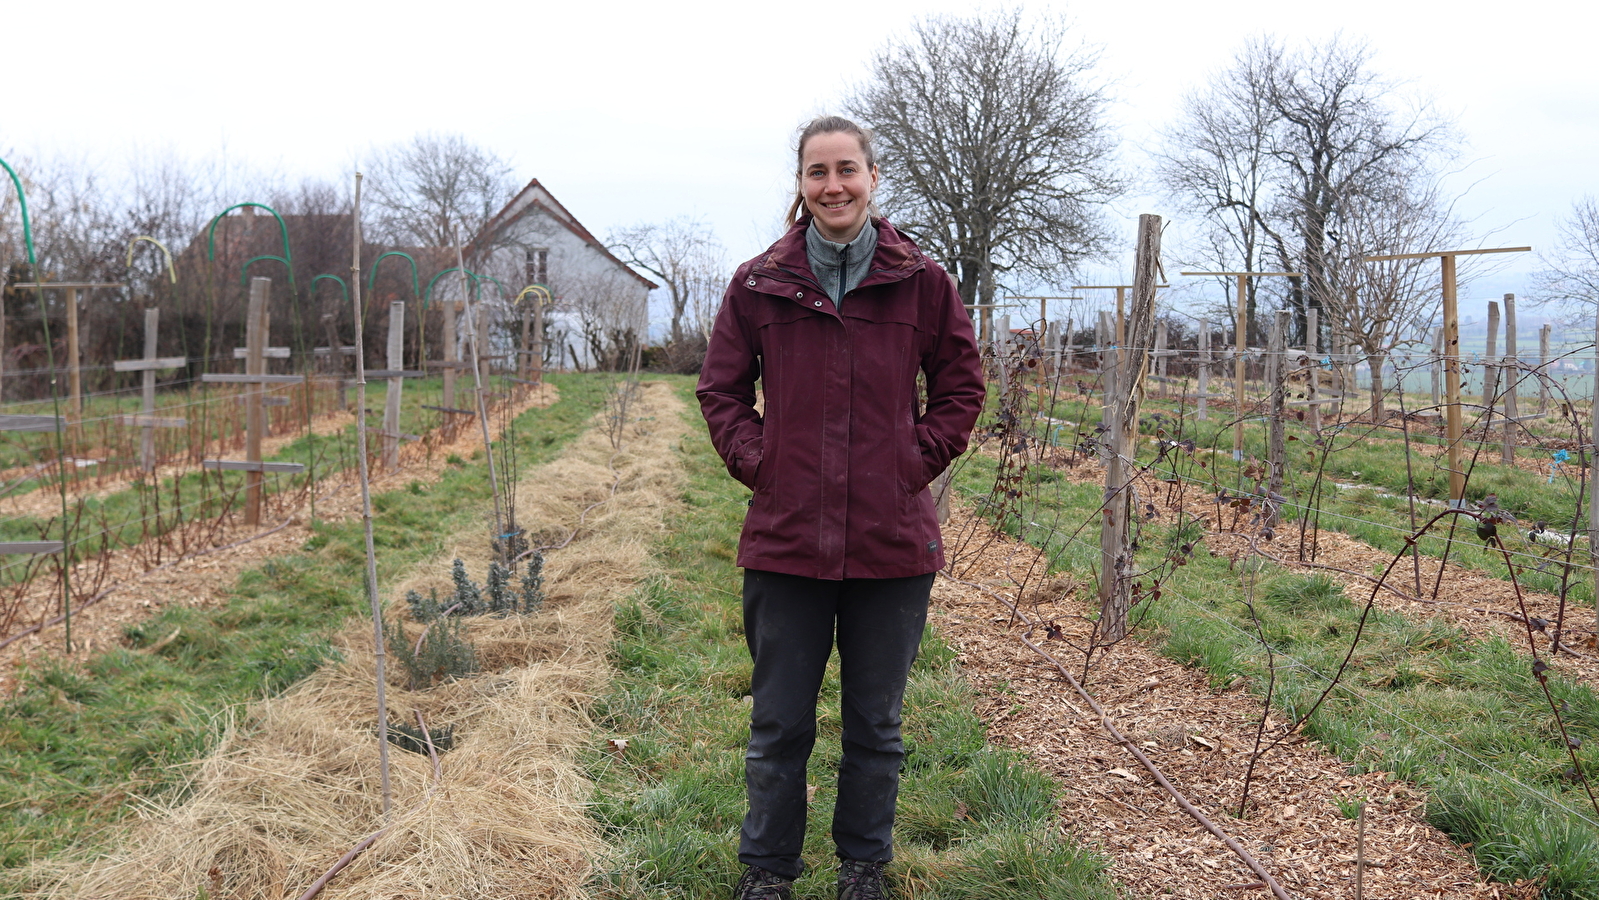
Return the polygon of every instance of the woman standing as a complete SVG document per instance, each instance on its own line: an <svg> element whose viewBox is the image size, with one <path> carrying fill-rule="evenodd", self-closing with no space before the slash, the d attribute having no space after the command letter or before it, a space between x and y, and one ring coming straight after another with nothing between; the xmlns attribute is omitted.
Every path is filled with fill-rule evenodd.
<svg viewBox="0 0 1599 900"><path fill-rule="evenodd" d="M806 764L815 741L817 697L835 637L841 661L842 751L832 832L839 860L838 895L842 900L887 898L882 869L892 857L892 828L902 762L901 709L907 676L922 636L933 577L945 560L929 484L965 447L986 395L971 323L949 276L873 211L878 174L869 133L848 119L823 116L801 131L791 229L766 252L738 267L716 319L697 392L713 443L732 476L754 491L739 544L745 632L753 663L751 733L745 761L749 809L742 827L739 857L746 867L735 900L789 900L792 881L805 870L800 857L806 817ZM921 408L917 375L925 376L926 406ZM756 380L765 398L757 407Z"/></svg>

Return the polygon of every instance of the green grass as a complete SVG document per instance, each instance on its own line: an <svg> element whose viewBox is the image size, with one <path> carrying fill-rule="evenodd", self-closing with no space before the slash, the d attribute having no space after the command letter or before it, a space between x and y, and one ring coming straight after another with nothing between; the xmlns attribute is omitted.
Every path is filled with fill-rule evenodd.
<svg viewBox="0 0 1599 900"><path fill-rule="evenodd" d="M1599 815L1573 776L1572 761L1526 650L1497 638L1470 638L1442 619L1418 619L1374 609L1340 686L1309 722L1305 731L1358 771L1383 771L1429 789L1428 819L1464 844L1470 844L1484 873L1499 880L1543 879L1545 898L1599 898ZM1359 626L1365 595L1353 601L1330 578L1293 575L1266 561L1212 557L1201 542L1192 557L1162 584L1162 596L1134 609L1140 635L1177 662L1201 668L1218 688L1242 677L1263 697L1269 674L1267 646L1276 657L1274 703L1287 717L1310 710L1345 656ZM1097 485L1075 485L1036 469L1029 472L1000 526L1045 548L1053 568L1084 572L1098 568L1098 527L1071 534L1083 522L1096 526L1101 490ZM1558 660L1548 680L1568 733L1581 743L1576 756L1590 777L1599 776L1599 698L1591 687L1560 676ZM1141 569L1154 564L1195 533L1163 519L1147 522L1139 536ZM974 454L961 461L956 489L983 506L999 506L988 498L999 468L992 458Z"/></svg>
<svg viewBox="0 0 1599 900"><path fill-rule="evenodd" d="M279 692L309 674L330 656L328 636L365 608L363 526L358 520L334 525L320 522L300 553L267 561L241 576L226 603L212 610L175 606L126 629L127 644L96 657L79 672L46 664L26 671L17 694L0 706L0 895L12 889L4 872L69 846L95 840L97 830L124 819L140 796L171 796L183 786L189 763L208 751L230 706ZM481 528L490 493L483 461L448 463L439 482L373 497L380 584L443 549L444 539L462 529ZM519 419L519 462L528 467L551 459L602 407L610 382L606 376L555 376L562 400L549 408L530 410Z"/></svg>
<svg viewBox="0 0 1599 900"><path fill-rule="evenodd" d="M682 504L656 551L664 570L618 608L613 659L618 673L593 710L598 726L588 765L597 786L592 813L614 851L601 865L592 887L597 897L726 900L741 870L735 855L744 808L742 757L748 732L750 663L743 641L738 572L732 562L748 493L726 476L697 421L682 445L689 473ZM1058 787L1014 753L988 745L983 723L973 712L974 697L948 646L929 630L907 688L905 736L909 754L904 771L891 876L919 897L940 900L1070 900L1118 896L1099 859L1059 832ZM828 835L840 730L836 658L822 690L817 743L807 780L818 787L808 824L804 855L811 871L796 884L797 899L833 898L833 849ZM629 741L620 757L604 747L610 737Z"/></svg>

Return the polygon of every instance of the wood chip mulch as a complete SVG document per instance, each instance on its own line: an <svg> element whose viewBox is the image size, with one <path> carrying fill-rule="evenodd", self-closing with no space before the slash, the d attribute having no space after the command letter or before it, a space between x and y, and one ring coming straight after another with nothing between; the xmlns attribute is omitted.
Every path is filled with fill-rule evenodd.
<svg viewBox="0 0 1599 900"><path fill-rule="evenodd" d="M1293 739L1256 762L1246 817L1235 817L1261 711L1261 701L1239 686L1214 691L1206 674L1174 663L1135 638L1095 658L1085 685L1125 734L1142 748L1178 789L1257 858L1295 898L1354 898L1356 888L1357 822L1341 813L1337 803L1366 798L1363 895L1369 898L1504 898L1536 896L1529 887L1485 884L1466 852L1422 820L1423 795L1415 786L1391 781L1381 772L1353 776L1342 762L1309 739ZM955 561L935 585L932 621L954 648L978 691L992 740L1023 752L1064 787L1063 828L1111 859L1111 872L1133 895L1196 898L1270 896L1243 862L1187 815L1126 751L1114 744L1099 719L1052 666L1018 639L1026 628L995 595L1003 596L1034 621L1059 625L1061 638L1047 639L1042 630L1032 636L1082 680L1082 652L1092 629L1077 598L1087 579L1065 574L1045 583L1036 549L997 534L967 509L956 509L944 532Z"/></svg>

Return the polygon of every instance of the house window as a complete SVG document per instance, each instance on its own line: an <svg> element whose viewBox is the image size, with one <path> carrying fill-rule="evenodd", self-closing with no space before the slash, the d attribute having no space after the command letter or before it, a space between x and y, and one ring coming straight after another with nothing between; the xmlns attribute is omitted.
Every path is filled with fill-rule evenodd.
<svg viewBox="0 0 1599 900"><path fill-rule="evenodd" d="M529 248L526 252L526 276L528 284L548 284L548 272L547 268L548 256L548 248Z"/></svg>

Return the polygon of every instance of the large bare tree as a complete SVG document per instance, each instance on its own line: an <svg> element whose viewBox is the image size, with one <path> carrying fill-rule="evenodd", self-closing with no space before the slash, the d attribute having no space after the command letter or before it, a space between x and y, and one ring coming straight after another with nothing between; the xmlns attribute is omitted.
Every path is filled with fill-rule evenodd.
<svg viewBox="0 0 1599 900"><path fill-rule="evenodd" d="M1080 46L1067 46L1068 28L1058 20L1031 20L1019 9L966 17L933 16L916 22L905 37L893 40L873 59L870 77L847 102L848 111L875 129L883 178L882 203L893 221L952 273L965 303L992 304L997 276L1014 271L1051 282L1106 249L1110 238L1101 207L1124 191L1124 181L1114 166L1115 139L1104 115L1107 96L1092 76L1097 54Z"/></svg>
<svg viewBox="0 0 1599 900"><path fill-rule="evenodd" d="M405 142L375 150L367 167L366 187L375 213L374 238L395 244L444 248L477 235L485 223L509 201L517 188L510 178L510 167L502 158L459 135L422 133Z"/></svg>
<svg viewBox="0 0 1599 900"><path fill-rule="evenodd" d="M1401 207L1373 200L1400 180L1414 183L1418 169L1448 156L1452 129L1424 103L1404 104L1400 93L1371 69L1367 47L1338 38L1292 51L1272 37L1247 42L1230 67L1186 100L1184 112L1168 131L1158 166L1161 180L1182 205L1201 214L1227 238L1210 246L1230 246L1235 256L1206 262L1254 269L1262 266L1304 273L1289 280L1285 304L1294 312L1294 341L1303 341L1306 309L1323 309L1322 323L1334 328L1332 298L1347 296L1347 287L1336 279L1350 253L1339 236L1354 227L1352 216L1395 211Z"/></svg>

